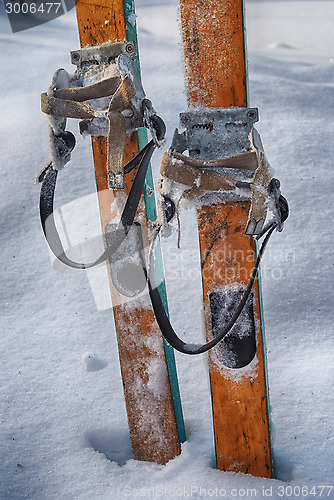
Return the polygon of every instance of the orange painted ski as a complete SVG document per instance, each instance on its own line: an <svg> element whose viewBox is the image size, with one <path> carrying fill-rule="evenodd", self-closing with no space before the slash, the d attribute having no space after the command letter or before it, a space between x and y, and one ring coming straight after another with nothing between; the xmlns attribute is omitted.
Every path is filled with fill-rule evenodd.
<svg viewBox="0 0 334 500"><path fill-rule="evenodd" d="M235 333L241 343L244 325L252 331L248 341L242 348L243 356L235 361L224 341L209 353L209 362L217 467L222 470L249 473L256 476L269 477L273 476L269 422L265 358L259 284L257 279L252 294L252 300L244 316L240 318L234 328ZM243 0L180 0L187 98L190 108L226 108L247 106L247 74L245 48ZM207 339L211 340L220 326L226 322L228 312L232 311L251 275L256 257L254 238L245 235L249 205L248 201L227 201L212 206L204 204L198 211L198 221L201 255L206 329Z"/></svg>
<svg viewBox="0 0 334 500"><path fill-rule="evenodd" d="M134 458L164 464L180 453L180 440L175 408L179 403L177 399L177 387L172 390L168 368L176 370L169 353L169 364L167 364L164 344L151 307L147 292L138 297L134 296L128 301L116 288L111 277L109 264L110 287L112 298L125 398ZM101 45L106 42L117 42L127 40L127 30L125 10L132 2L120 0L76 0L76 7L81 47ZM105 137L93 137L92 142L103 234L110 222L116 221L122 210L132 182L132 174L126 175L126 187L124 191L108 190L108 179L106 166L107 142ZM143 196L135 219L141 226L145 247L148 242L145 207ZM138 153L137 136L135 132L127 141L125 156L125 164Z"/></svg>

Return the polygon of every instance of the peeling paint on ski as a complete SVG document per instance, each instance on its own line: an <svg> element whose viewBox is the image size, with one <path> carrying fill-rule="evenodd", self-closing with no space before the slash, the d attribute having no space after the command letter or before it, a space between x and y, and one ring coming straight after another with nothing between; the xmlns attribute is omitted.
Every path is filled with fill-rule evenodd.
<svg viewBox="0 0 334 500"><path fill-rule="evenodd" d="M245 70L246 59L245 55L243 17L243 9L242 0L227 0L221 1L211 0L191 1L180 0L180 8L184 46L184 60L186 80L186 86L189 104L193 106L200 106L213 108L239 106L247 106L247 88Z"/></svg>
<svg viewBox="0 0 334 500"><path fill-rule="evenodd" d="M246 367L230 368L224 365L218 355L219 345L209 353L209 362L217 467L222 470L249 473L256 476L273 477L265 367L265 355L263 346L259 284L257 279L253 291L256 354ZM243 15L243 0L180 0L186 86L189 107L227 108L235 106L242 107L247 106L247 65L245 51ZM250 202L225 202L211 206L203 204L198 210L198 221L202 266L203 288L207 339L211 341L213 334L213 323L210 296L236 284L242 286L246 285L253 269L256 256L254 239L244 234Z"/></svg>
<svg viewBox="0 0 334 500"><path fill-rule="evenodd" d="M180 453L180 442L163 341L150 304L143 304L143 298L141 294L137 304L135 296L131 302L122 303L122 297L113 285L109 271L109 277L112 300L113 304L123 304L113 306L117 334L122 375L129 426L134 458L164 464ZM109 41L122 41L127 39L127 33L124 13L123 0L76 0L76 6L81 46L99 45ZM105 137L93 137L92 142L100 210L103 232L108 224L120 215L113 210L124 206L124 192L108 190L108 181L106 167L107 142ZM135 133L127 142L125 157L126 163L138 153L137 137ZM137 219L143 221L142 227L146 228L146 217L144 201L142 196ZM125 194L128 194L131 186L132 174L127 174ZM147 232L144 236L147 248ZM173 360L169 360L169 365L173 364Z"/></svg>

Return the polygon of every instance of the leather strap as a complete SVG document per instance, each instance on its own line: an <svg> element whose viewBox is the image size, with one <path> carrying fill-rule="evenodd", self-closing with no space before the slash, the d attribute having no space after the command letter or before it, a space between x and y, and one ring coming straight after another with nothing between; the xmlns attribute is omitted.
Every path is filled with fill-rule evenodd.
<svg viewBox="0 0 334 500"><path fill-rule="evenodd" d="M263 226L266 217L268 205L268 193L267 189L271 178L271 171L269 163L264 153L259 150L255 151L251 151L238 155L210 161L201 161L187 156L173 150L170 150L164 155L160 172L163 177L185 185L190 188L189 192L193 197L200 196L206 192L210 192L233 191L237 188L246 189L251 189L251 206L249 212L246 230L246 234L259 234ZM254 172L253 178L251 182L240 182L236 178L216 170L221 168L242 169Z"/></svg>
<svg viewBox="0 0 334 500"><path fill-rule="evenodd" d="M112 109L121 111L128 108L130 100L137 94L133 83L129 77L125 75L124 79L116 76L86 87L59 89L54 91L52 96L45 92L41 94L41 110L48 115L72 118L86 119L101 116L101 110L95 110L87 101L104 97L108 97L112 96Z"/></svg>
<svg viewBox="0 0 334 500"><path fill-rule="evenodd" d="M79 87L60 89L54 90L53 96L58 99L73 100L79 102L97 98L106 97L113 95L116 91L120 84L122 79L120 76L115 76L103 80L94 84L83 87Z"/></svg>
<svg viewBox="0 0 334 500"><path fill-rule="evenodd" d="M237 180L230 176L224 175L216 171L203 169L200 169L198 165L194 166L193 162L184 162L179 156L185 156L174 153L166 152L163 158L160 172L162 176L171 180L185 185L192 188L201 193L208 191L234 191L237 186ZM174 155L175 161L173 158Z"/></svg>
<svg viewBox="0 0 334 500"><path fill-rule="evenodd" d="M277 227L277 223L272 223L266 230L267 234L260 249L253 271L246 289L237 308L229 321L219 334L215 338L203 345L191 344L187 344L180 339L174 330L165 311L158 287L155 281L154 262L154 248L156 240L160 230L161 226L156 229L150 248L149 261L149 267L147 273L147 278L150 298L156 319L162 333L165 339L173 348L182 353L192 355L200 354L208 351L222 341L234 325L240 315L251 292L259 268L260 262L267 244L272 233ZM260 237L265 234L263 231Z"/></svg>
<svg viewBox="0 0 334 500"><path fill-rule="evenodd" d="M52 168L52 162L45 168L40 176L40 180L42 184L40 196L40 218L44 234L51 250L58 259L64 264L70 267L78 269L88 269L102 263L111 257L125 239L132 224L138 207L144 184L147 171L151 157L156 147L152 139L129 164L126 165L125 172L128 172L139 165L139 167L126 202L120 221L114 235L113 240L103 253L94 261L90 263L81 263L73 261L66 256L55 222L54 215L54 196L58 171Z"/></svg>

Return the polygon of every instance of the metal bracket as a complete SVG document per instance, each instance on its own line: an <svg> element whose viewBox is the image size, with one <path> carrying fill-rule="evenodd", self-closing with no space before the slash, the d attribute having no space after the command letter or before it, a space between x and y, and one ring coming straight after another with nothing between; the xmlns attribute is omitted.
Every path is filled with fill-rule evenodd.
<svg viewBox="0 0 334 500"><path fill-rule="evenodd" d="M248 221L247 226L245 232L245 234L250 236L255 235L259 235L261 232L263 228L264 224L264 219L259 219L261 220L257 221L254 219L250 219L252 220Z"/></svg>
<svg viewBox="0 0 334 500"><path fill-rule="evenodd" d="M134 42L109 42L99 46L89 47L73 51L70 52L71 59L71 63L77 66L78 70L84 70L84 67L88 65L103 65L107 66L115 62L117 57L125 53L127 56L132 57L136 54L136 48Z"/></svg>
<svg viewBox="0 0 334 500"><path fill-rule="evenodd" d="M253 128L253 124L258 121L258 112L257 108L222 108L218 109L198 109L185 112L180 114L180 126L186 129L181 135L176 129L174 136L172 146L176 150L181 153L187 149L191 157L204 161L208 161L236 155L254 150L251 136Z"/></svg>
<svg viewBox="0 0 334 500"><path fill-rule="evenodd" d="M127 130L133 130L138 128L144 126L144 122L142 108L142 104L146 97L133 58L136 53L136 47L134 42L129 42L110 42L94 47L89 47L78 50L71 51L71 63L77 66L76 72L72 80L72 86L83 86L91 80L94 83L107 77L119 75L123 77L128 76L132 81L136 90L136 96L131 100L129 110L125 112L126 126ZM109 126L107 118L102 117L92 120L84 120L81 124L80 129L92 135L108 135ZM108 105L108 98L102 98L99 100L102 109L106 109Z"/></svg>

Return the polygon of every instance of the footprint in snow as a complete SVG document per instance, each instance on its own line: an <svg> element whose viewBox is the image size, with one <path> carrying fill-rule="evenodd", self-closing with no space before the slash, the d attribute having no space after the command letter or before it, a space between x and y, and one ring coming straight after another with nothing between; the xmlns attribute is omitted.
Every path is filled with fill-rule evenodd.
<svg viewBox="0 0 334 500"><path fill-rule="evenodd" d="M84 353L82 357L82 361L85 367L86 371L90 372L91 371L98 371L103 369L109 364L105 361L100 359L95 355L90 353Z"/></svg>
<svg viewBox="0 0 334 500"><path fill-rule="evenodd" d="M87 432L85 436L85 446L93 448L97 452L104 454L107 459L118 464L120 466L126 465L127 461L133 459L133 456L129 432L129 429L103 429L92 429Z"/></svg>

